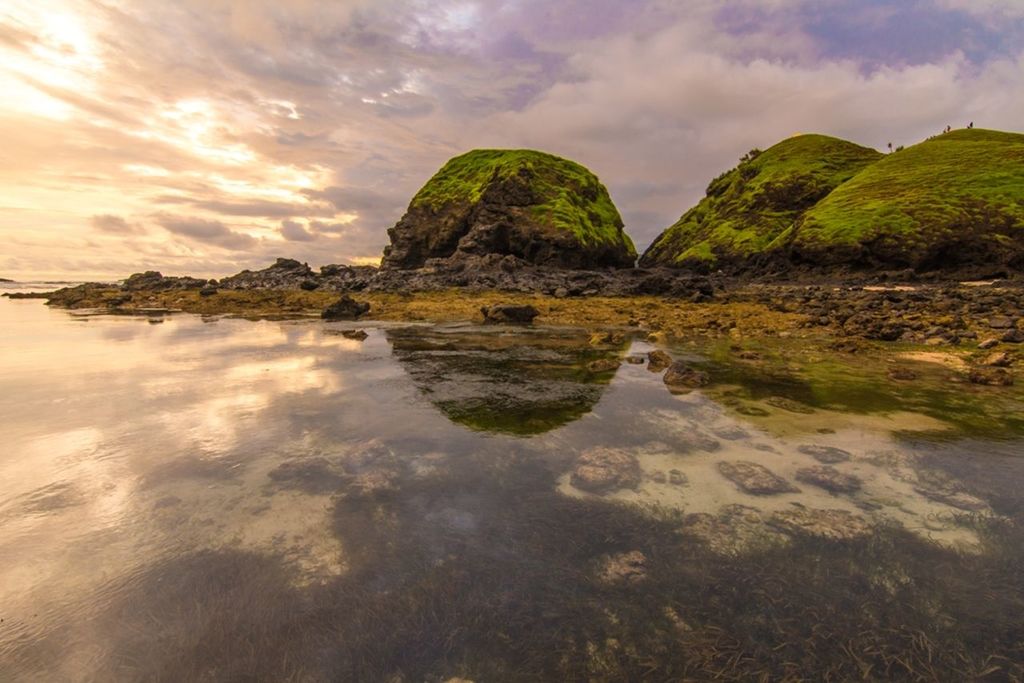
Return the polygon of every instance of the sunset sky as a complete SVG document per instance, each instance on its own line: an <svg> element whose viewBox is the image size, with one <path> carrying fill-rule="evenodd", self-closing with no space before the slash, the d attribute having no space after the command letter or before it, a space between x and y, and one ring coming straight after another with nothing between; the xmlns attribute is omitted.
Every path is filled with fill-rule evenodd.
<svg viewBox="0 0 1024 683"><path fill-rule="evenodd" d="M1024 130L1024 0L339 0L0 0L0 276L19 279L120 277L147 268L174 274L217 276L267 265L279 255L312 263L374 263L414 191L449 157L475 147L531 147L568 157L587 165L606 183L640 249L702 196L708 181L753 146L765 147L797 132L822 132L877 147L917 142L949 125Z"/></svg>

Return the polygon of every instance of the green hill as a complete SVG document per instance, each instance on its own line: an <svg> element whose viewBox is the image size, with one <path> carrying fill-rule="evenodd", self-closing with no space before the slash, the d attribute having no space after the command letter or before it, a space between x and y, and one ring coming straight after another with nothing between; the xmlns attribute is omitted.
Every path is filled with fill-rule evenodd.
<svg viewBox="0 0 1024 683"><path fill-rule="evenodd" d="M449 258L455 255L511 254L535 264L576 267L580 266L631 265L637 256L632 242L623 230L623 222L604 185L584 166L556 156L534 150L475 150L449 160L414 197L404 218L388 232L392 243L386 250L383 262L386 267L413 268L422 266L427 258Z"/></svg>
<svg viewBox="0 0 1024 683"><path fill-rule="evenodd" d="M641 265L689 267L700 269L741 267L748 258L765 252L769 245L792 226L808 209L862 169L881 158L880 152L834 138L820 135L801 135L781 142L763 152L753 151L744 157L740 164L711 182L705 198L658 237L641 259Z"/></svg>
<svg viewBox="0 0 1024 683"><path fill-rule="evenodd" d="M790 266L843 267L854 269L913 268L922 271L975 267L1012 268L1024 267L1024 135L976 129L954 131L886 156L834 138L803 136L782 142L713 181L704 200L658 238L641 260L641 265L665 265L703 269L718 268L733 272Z"/></svg>
<svg viewBox="0 0 1024 683"><path fill-rule="evenodd" d="M825 264L853 263L868 266L912 267L921 271L979 265L1024 265L1024 145L1024 135L973 129L948 133L890 155L862 171L809 210L799 225L781 241L792 261Z"/></svg>

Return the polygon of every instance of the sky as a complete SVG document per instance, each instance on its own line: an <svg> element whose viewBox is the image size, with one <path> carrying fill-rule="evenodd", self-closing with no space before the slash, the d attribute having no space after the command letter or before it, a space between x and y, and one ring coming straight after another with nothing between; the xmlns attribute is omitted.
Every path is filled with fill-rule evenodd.
<svg viewBox="0 0 1024 683"><path fill-rule="evenodd" d="M913 144L949 126L1024 129L1024 0L175 0L0 0L0 278L117 278L142 270L216 277L291 256L317 266L329 263L375 263L411 197L448 158L473 148L535 148L577 160L605 182L640 250L702 197L708 182L753 147L764 148L794 134L817 131L881 149L888 144Z"/></svg>

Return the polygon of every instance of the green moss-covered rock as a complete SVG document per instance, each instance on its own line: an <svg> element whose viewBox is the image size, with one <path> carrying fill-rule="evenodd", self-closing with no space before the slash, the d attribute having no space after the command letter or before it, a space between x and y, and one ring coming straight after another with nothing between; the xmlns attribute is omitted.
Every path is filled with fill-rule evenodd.
<svg viewBox="0 0 1024 683"><path fill-rule="evenodd" d="M746 266L749 259L763 253L821 199L882 156L879 152L835 138L819 135L802 135L785 140L763 152L755 150L745 156L739 165L710 182L705 198L658 237L643 255L641 266L687 267L703 270L714 268L740 269Z"/></svg>
<svg viewBox="0 0 1024 683"><path fill-rule="evenodd" d="M976 129L953 131L888 155L844 141L817 135L801 136L784 141L762 153L748 155L737 167L712 181L705 198L651 244L640 264L756 272L769 268L914 269L918 271L951 271L994 272L1024 269L1024 135Z"/></svg>
<svg viewBox="0 0 1024 683"><path fill-rule="evenodd" d="M890 155L866 168L815 205L779 244L792 263L870 267L909 268L921 271L967 268L1016 269L1024 268L1024 135L975 129L947 133Z"/></svg>
<svg viewBox="0 0 1024 683"><path fill-rule="evenodd" d="M623 230L622 220L607 191L594 174L579 164L545 153L529 150L475 150L450 160L414 197L404 217L388 232L392 243L385 250L382 266L394 268L421 268L428 259L459 259L467 256L512 255L533 264L578 268L632 265L637 256L632 243Z"/></svg>

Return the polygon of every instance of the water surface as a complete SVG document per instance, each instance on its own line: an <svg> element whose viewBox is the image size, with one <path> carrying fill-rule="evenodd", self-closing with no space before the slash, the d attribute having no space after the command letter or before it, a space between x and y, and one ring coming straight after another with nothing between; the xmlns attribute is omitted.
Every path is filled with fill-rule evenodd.
<svg viewBox="0 0 1024 683"><path fill-rule="evenodd" d="M589 330L362 324L366 339L345 336L357 327L313 321L254 321L181 315L119 316L49 310L38 301L0 301L0 656L2 680L492 680L861 679L1011 680L1024 676L1024 436L1022 391L954 384L955 373L938 364L899 360L919 376L908 383L888 379L889 360L830 352L825 344L783 340L743 343L697 340L668 350L710 372L711 386L675 395L643 364L603 365L656 348L627 334L594 344ZM602 448L635 458L639 477L628 487L593 493L575 486L578 459ZM722 473L739 462L763 466L794 490L772 495L748 494ZM800 473L827 466L856 481L857 491L830 491Z"/></svg>

